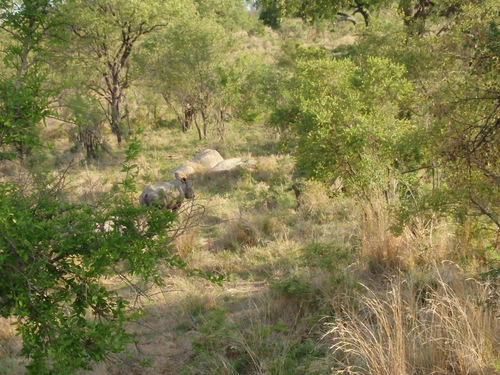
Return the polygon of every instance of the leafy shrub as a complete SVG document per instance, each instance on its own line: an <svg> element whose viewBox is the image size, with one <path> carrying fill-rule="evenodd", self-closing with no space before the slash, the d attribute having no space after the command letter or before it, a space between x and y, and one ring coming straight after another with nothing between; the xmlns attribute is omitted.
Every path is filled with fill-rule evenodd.
<svg viewBox="0 0 500 375"><path fill-rule="evenodd" d="M316 287L302 275L292 275L292 276L278 280L272 281L270 284L270 289L277 292L287 300L292 302L299 308L299 312L304 313L302 312L317 308L319 303L321 303L321 291Z"/></svg>
<svg viewBox="0 0 500 375"><path fill-rule="evenodd" d="M2 275L0 282L0 313L2 317L15 316L17 329L23 340L22 353L31 360L27 366L29 374L65 374L80 369L90 369L92 362L103 360L108 352L121 352L132 337L124 331L124 323L134 316L126 300L100 282L101 277L119 273L129 273L160 284L162 280L160 258L170 266L187 267L180 259L169 254L172 238L166 233L175 220L175 214L169 211L135 205L135 179L138 168L131 162L140 149L137 141L131 141L123 169L125 177L117 189L95 206L67 203L62 198L62 180L52 180L47 176L34 186L0 184L0 271ZM194 269L191 274L203 274Z"/></svg>
<svg viewBox="0 0 500 375"><path fill-rule="evenodd" d="M332 273L337 272L341 272L341 266L348 264L353 260L353 249L344 247L346 246L329 243L320 243L314 241L302 248L301 262L305 265L320 268Z"/></svg>

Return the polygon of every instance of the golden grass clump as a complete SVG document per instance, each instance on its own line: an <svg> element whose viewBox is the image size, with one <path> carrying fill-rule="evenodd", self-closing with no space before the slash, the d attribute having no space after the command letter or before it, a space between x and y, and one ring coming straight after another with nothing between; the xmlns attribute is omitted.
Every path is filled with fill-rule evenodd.
<svg viewBox="0 0 500 375"><path fill-rule="evenodd" d="M256 163L252 166L254 179L258 181L272 182L279 179L286 179L289 174L291 176L292 171L294 167L293 160L288 156L269 155L260 157L256 161Z"/></svg>
<svg viewBox="0 0 500 375"><path fill-rule="evenodd" d="M330 222L334 219L346 220L350 220L354 219L356 211L353 204L345 197L341 195L333 197L330 196L330 192L324 184L316 181L308 181L304 182L301 182L299 188L300 194L297 199L297 207L298 211L307 217L315 220L321 224Z"/></svg>
<svg viewBox="0 0 500 375"><path fill-rule="evenodd" d="M471 279L462 281L463 285L459 290L453 290L438 274L434 283L418 290L413 287L411 280L395 279L391 281L389 289L382 294L368 288L366 293L359 297L359 308L351 307L345 316L332 323L326 336L332 340L332 356L339 362L334 373L384 375L431 374L478 374L495 373L489 366L499 354L494 348L500 333L499 308L498 304L490 304L491 286Z"/></svg>
<svg viewBox="0 0 500 375"><path fill-rule="evenodd" d="M280 218L276 216L270 216L263 219L262 225L263 231L268 235L278 236L281 234L285 233L286 229L286 225L281 218Z"/></svg>
<svg viewBox="0 0 500 375"><path fill-rule="evenodd" d="M401 234L396 234L392 229L394 221L390 206L382 195L375 195L371 201L363 209L363 217L360 221L361 256L367 263L372 271L377 272L395 270L410 270L421 266L437 264L450 256L453 249L453 236L452 226L444 220L434 219L414 218L412 225L404 227Z"/></svg>
<svg viewBox="0 0 500 375"><path fill-rule="evenodd" d="M254 246L259 241L261 234L257 224L250 220L241 218L230 222L227 225L225 235L214 243L212 249L222 249L235 250L247 246Z"/></svg>
<svg viewBox="0 0 500 375"><path fill-rule="evenodd" d="M278 156L274 155L270 155L268 156L262 157L258 159L257 165L255 167L256 170L264 172L267 171L274 171L277 169L278 165Z"/></svg>
<svg viewBox="0 0 500 375"><path fill-rule="evenodd" d="M405 266L405 261L409 258L409 254L405 254L410 250L408 246L405 246L404 235L397 237L390 229L392 222L386 206L381 198L377 198L371 205L367 205L364 210L364 219L360 222L361 226L361 255L368 263L372 271L383 269L398 269Z"/></svg>
<svg viewBox="0 0 500 375"><path fill-rule="evenodd" d="M174 239L174 244L177 252L182 258L191 252L198 246L200 238L199 230L194 228L190 228L185 231Z"/></svg>

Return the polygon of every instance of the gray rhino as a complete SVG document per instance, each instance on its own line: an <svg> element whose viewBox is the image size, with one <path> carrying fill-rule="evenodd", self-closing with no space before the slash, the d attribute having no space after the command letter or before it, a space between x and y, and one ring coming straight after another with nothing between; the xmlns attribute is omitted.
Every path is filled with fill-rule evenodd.
<svg viewBox="0 0 500 375"><path fill-rule="evenodd" d="M216 172L229 171L236 169L238 166L243 164L243 162L241 158L230 158L232 159L227 159L220 162L213 167L212 170Z"/></svg>
<svg viewBox="0 0 500 375"><path fill-rule="evenodd" d="M145 188L139 198L140 205L149 205L153 204L161 208L171 210L175 212L179 210L184 199L194 199L193 181L185 177L176 175L177 179L167 182L159 182Z"/></svg>
<svg viewBox="0 0 500 375"><path fill-rule="evenodd" d="M201 152L198 154L193 158L192 162L200 165L204 168L207 169L211 169L219 163L224 160L218 151L212 149L208 149Z"/></svg>

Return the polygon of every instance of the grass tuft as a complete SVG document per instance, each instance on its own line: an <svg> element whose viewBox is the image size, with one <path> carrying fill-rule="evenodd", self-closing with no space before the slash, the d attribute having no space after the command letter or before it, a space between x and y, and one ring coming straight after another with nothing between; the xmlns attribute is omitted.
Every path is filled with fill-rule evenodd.
<svg viewBox="0 0 500 375"><path fill-rule="evenodd" d="M454 291L437 273L435 285L426 285L427 291L424 299L414 299L419 293L407 279L392 278L388 290L381 293L368 288L365 294L359 296L359 306L351 306L345 317L331 324L327 335L332 341L332 355L339 361L335 373L352 374L393 375L422 374L483 374L493 370L490 365L499 354L495 346L500 330L498 318L499 308L485 304L492 286L471 279L463 281L462 290Z"/></svg>

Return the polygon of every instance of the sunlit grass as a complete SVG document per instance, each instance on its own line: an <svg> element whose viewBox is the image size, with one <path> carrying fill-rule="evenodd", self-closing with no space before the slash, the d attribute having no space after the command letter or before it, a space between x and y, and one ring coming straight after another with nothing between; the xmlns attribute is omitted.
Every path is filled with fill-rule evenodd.
<svg viewBox="0 0 500 375"><path fill-rule="evenodd" d="M332 354L338 361L336 373L387 375L426 374L476 374L493 373L492 364L498 356L498 339L500 332L500 323L498 319L498 304L491 297L492 285L471 279L460 281L460 288L452 288L436 273L434 283L415 286L411 279L391 278L388 290L378 291L367 287L366 293L359 296L359 305L350 307L346 315L330 325L330 329L327 335L332 341Z"/></svg>

